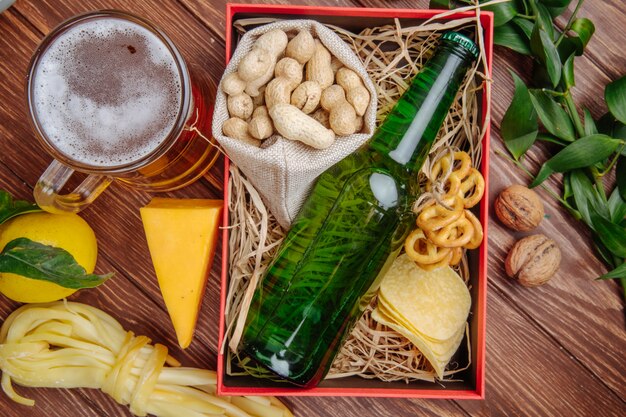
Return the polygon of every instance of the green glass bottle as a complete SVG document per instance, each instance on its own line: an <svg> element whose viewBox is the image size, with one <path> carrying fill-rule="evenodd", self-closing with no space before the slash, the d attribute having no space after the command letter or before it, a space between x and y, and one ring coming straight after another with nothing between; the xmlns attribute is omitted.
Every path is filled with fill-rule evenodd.
<svg viewBox="0 0 626 417"><path fill-rule="evenodd" d="M439 47L369 141L361 148L327 170L320 176L255 292L247 318L240 350L282 378L301 386L314 386L323 378L344 338L371 299L377 276L381 276L397 254L414 220L410 207L418 194L417 174L472 62L477 56L477 47L470 39L456 32L448 32L443 35Z"/></svg>

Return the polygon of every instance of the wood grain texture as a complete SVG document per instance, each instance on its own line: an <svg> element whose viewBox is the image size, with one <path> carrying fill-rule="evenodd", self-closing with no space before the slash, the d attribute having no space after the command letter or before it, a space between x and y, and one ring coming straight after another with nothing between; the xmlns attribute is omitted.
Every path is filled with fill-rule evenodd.
<svg viewBox="0 0 626 417"><path fill-rule="evenodd" d="M487 341L487 397L485 401L444 401L350 398L289 398L285 400L298 416L314 417L417 416L616 416L626 414L626 367L622 361L626 347L624 306L617 283L592 281L605 267L595 257L589 241L589 233L543 191L539 192L546 204L547 216L538 230L556 239L565 255L558 275L543 288L525 289L506 279L501 264L514 240L522 236L505 229L494 217L490 223L490 248ZM201 69L204 76L218 81L224 66L225 0L132 1L120 0L76 1L19 1L0 18L0 187L23 199L31 199L33 184L51 160L36 142L27 120L24 92L24 77L31 54L44 34L63 20L79 12L100 8L116 8L142 15L162 27L176 43L189 63ZM173 355L186 365L215 369L218 313L219 255L210 276L196 335L191 347L183 352L177 345L154 275L138 211L153 195L129 190L115 183L82 216L94 227L100 246L97 272L115 271L117 276L99 289L78 292L72 299L98 306L113 315L127 328L170 347ZM604 85L626 71L625 34L626 17L621 0L586 2L580 14L595 21L597 30L584 57L577 59L575 99L588 107L596 118L605 112L602 96ZM35 398L38 406L31 408L16 405L0 394L0 415L9 417L104 416L130 416L129 412L102 393L92 390L18 389L20 393ZM498 135L500 122L513 93L508 68L530 75L532 62L502 48L496 48L493 78L492 151L504 151ZM491 153L491 200L505 187L515 182L528 183L523 174L499 155ZM173 197L220 198L222 165L220 161L203 180L187 188L166 195ZM427 0L316 0L317 5L427 8ZM537 145L527 157L526 165L535 173L546 154L546 147ZM5 317L18 305L0 296L0 319ZM557 177L548 183L556 190L560 185ZM290 0L278 0L271 3L297 3Z"/></svg>
<svg viewBox="0 0 626 417"><path fill-rule="evenodd" d="M528 325L526 308L519 307L506 293L494 288L490 288L488 312L490 330L487 337L487 354L488 360L486 381L488 400L484 402L462 401L461 405L471 416L517 416L521 417L564 416L593 416L597 410L602 410L601 416L622 416L623 401L605 387L601 380L587 373L583 364L573 359L572 355L550 336L539 328ZM498 315L499 319L491 319Z"/></svg>

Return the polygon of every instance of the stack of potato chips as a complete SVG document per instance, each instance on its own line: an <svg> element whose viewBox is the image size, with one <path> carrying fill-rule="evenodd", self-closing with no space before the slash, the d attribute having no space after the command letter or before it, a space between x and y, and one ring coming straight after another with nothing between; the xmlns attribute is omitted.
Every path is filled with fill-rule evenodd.
<svg viewBox="0 0 626 417"><path fill-rule="evenodd" d="M471 297L467 287L459 275L448 266L442 267L428 272L421 269L404 254L397 258L381 282L378 297L378 305L372 314L372 318L405 336L417 347L431 364L439 379L442 379L445 368L462 341L471 304Z"/></svg>

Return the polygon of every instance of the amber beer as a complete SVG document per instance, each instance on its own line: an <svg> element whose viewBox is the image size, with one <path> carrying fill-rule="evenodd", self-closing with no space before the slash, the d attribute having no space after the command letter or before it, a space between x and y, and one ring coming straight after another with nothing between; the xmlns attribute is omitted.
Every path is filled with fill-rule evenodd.
<svg viewBox="0 0 626 417"><path fill-rule="evenodd" d="M199 178L211 167L219 153L209 135L211 110L205 103L205 99L214 96L214 85L194 85L180 53L165 34L141 18L117 11L103 11L80 15L63 23L45 38L32 60L28 80L29 111L40 141L55 159L36 185L35 198L41 206L51 211L78 211L88 204L114 179L133 187L150 191L167 191L185 186ZM72 193L60 196L59 191L75 169L91 175Z"/></svg>

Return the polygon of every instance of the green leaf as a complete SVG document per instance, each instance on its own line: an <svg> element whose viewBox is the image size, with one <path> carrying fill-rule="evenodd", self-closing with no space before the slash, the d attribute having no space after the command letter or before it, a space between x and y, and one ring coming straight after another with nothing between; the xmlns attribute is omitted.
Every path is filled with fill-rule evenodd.
<svg viewBox="0 0 626 417"><path fill-rule="evenodd" d="M456 3L452 0L430 0L429 4L429 8L432 9L451 9L455 7L454 3Z"/></svg>
<svg viewBox="0 0 626 417"><path fill-rule="evenodd" d="M548 133L539 133L536 139L538 140L547 142L554 143L563 147L567 146L570 143L564 141L560 139L555 136Z"/></svg>
<svg viewBox="0 0 626 417"><path fill-rule="evenodd" d="M29 278L53 282L63 287L75 289L96 287L111 277L112 273L103 275L87 274L84 268L77 263L71 254L62 249L32 241L26 238L18 238L9 242L0 254L0 272L18 274Z"/></svg>
<svg viewBox="0 0 626 417"><path fill-rule="evenodd" d="M537 61L534 61L531 73L532 75L531 82L530 80L529 84L539 88L553 89L551 81L549 77L546 68L542 64Z"/></svg>
<svg viewBox="0 0 626 417"><path fill-rule="evenodd" d="M568 36L576 47L576 51L579 56L583 54L584 50L591 38L595 31L595 27L592 21L586 18L576 18L573 22L569 30L574 33L574 36Z"/></svg>
<svg viewBox="0 0 626 417"><path fill-rule="evenodd" d="M557 86L561 78L562 65L559 54L552 40L546 31L540 28L539 19L534 27L530 41L531 51L539 61L546 69L553 88Z"/></svg>
<svg viewBox="0 0 626 417"><path fill-rule="evenodd" d="M621 197L618 188L616 187L611 194L608 201L608 207L611 221L617 224L621 221L626 217L626 200Z"/></svg>
<svg viewBox="0 0 626 417"><path fill-rule="evenodd" d="M607 279L626 278L626 262L620 265L611 271L597 278L598 279L602 280Z"/></svg>
<svg viewBox="0 0 626 417"><path fill-rule="evenodd" d="M510 21L517 15L517 11L515 7L515 3L511 1L507 2L504 2L483 7L482 10L494 12L494 27L498 27L503 25ZM480 3L484 3L488 0L481 0Z"/></svg>
<svg viewBox="0 0 626 417"><path fill-rule="evenodd" d="M563 65L562 75L566 90L569 90L570 88L575 86L574 67L574 62L575 54L571 54L565 61Z"/></svg>
<svg viewBox="0 0 626 417"><path fill-rule="evenodd" d="M573 192L571 184L571 172L570 172L563 174L563 194L562 199L567 200L571 197L573 197Z"/></svg>
<svg viewBox="0 0 626 417"><path fill-rule="evenodd" d="M603 261L612 268L616 266L614 261L615 257L604 245L599 238L596 233L592 233L592 240L595 248Z"/></svg>
<svg viewBox="0 0 626 417"><path fill-rule="evenodd" d="M571 142L575 140L575 130L570 118L564 109L555 101L553 97L541 90L534 89L530 91L530 96L533 106L546 130L555 136L566 141Z"/></svg>
<svg viewBox="0 0 626 417"><path fill-rule="evenodd" d="M572 0L552 1L546 1L540 0L541 3L545 4L552 18L556 18L556 17L561 15L568 7ZM555 6L551 6L550 4L559 4Z"/></svg>
<svg viewBox="0 0 626 417"><path fill-rule="evenodd" d="M530 95L528 89L522 80L513 72L511 73L515 86L514 95L510 105L502 119L501 126L501 134L507 148L514 158L518 159L531 147L534 142L538 132L537 115L530 100Z"/></svg>
<svg viewBox="0 0 626 417"><path fill-rule="evenodd" d="M573 54L578 56L582 55L578 53L578 47L576 43L570 38L566 36L562 39L560 43L557 47L558 52L562 62L564 62L567 58Z"/></svg>
<svg viewBox="0 0 626 417"><path fill-rule="evenodd" d="M607 105L610 112L616 119L622 123L626 124L626 76L624 76L608 84L605 88L604 94Z"/></svg>
<svg viewBox="0 0 626 417"><path fill-rule="evenodd" d="M540 3L548 7L567 7L572 0L539 0L539 4Z"/></svg>
<svg viewBox="0 0 626 417"><path fill-rule="evenodd" d="M577 169L569 172L570 183L576 207L581 215L583 221L591 228L595 230L590 213L592 207L604 215L609 215L607 208L602 204L601 199L591 181L584 171ZM603 208L598 210L598 206Z"/></svg>
<svg viewBox="0 0 626 417"><path fill-rule="evenodd" d="M561 15L567 8L568 7L557 7L559 8L551 7L547 7L547 9L553 19Z"/></svg>
<svg viewBox="0 0 626 417"><path fill-rule="evenodd" d="M530 39L534 25L531 21L524 18L517 17L512 20L513 23L519 27L528 39Z"/></svg>
<svg viewBox="0 0 626 417"><path fill-rule="evenodd" d="M537 5L538 15L537 23L539 24L540 28L544 30L548 35L552 43L555 39L554 27L553 24L552 17L548 9L542 4L538 3Z"/></svg>
<svg viewBox="0 0 626 417"><path fill-rule="evenodd" d="M592 135L598 133L598 130L595 124L595 122L589 110L585 108L583 111L584 115L584 129L585 135Z"/></svg>
<svg viewBox="0 0 626 417"><path fill-rule="evenodd" d="M6 191L0 190L0 224L4 223L10 219L19 215L31 212L41 211L41 209L36 205L23 200L14 200L10 194Z"/></svg>
<svg viewBox="0 0 626 417"><path fill-rule="evenodd" d="M623 155L619 157L616 166L616 176L617 188L622 199L626 201L626 156Z"/></svg>
<svg viewBox="0 0 626 417"><path fill-rule="evenodd" d="M494 29L494 37L493 39L495 44L506 47L521 54L527 55L531 54L529 43L529 40L519 28L510 22L505 24Z"/></svg>
<svg viewBox="0 0 626 417"><path fill-rule="evenodd" d="M592 35L595 30L592 23L586 19L578 21L578 19L574 22L579 26L580 34L576 32L572 35L566 35L561 41L557 48L562 60L563 61L573 53L577 56L581 56L584 52L584 50ZM573 25L571 30L576 29Z"/></svg>
<svg viewBox="0 0 626 417"><path fill-rule="evenodd" d="M617 224L613 223L602 216L593 208L591 208L590 213L592 222L595 230L602 243L605 245L608 250L616 256L622 258L626 258L626 230Z"/></svg>
<svg viewBox="0 0 626 417"><path fill-rule="evenodd" d="M607 135L617 139L622 139L626 141L626 125L616 119L611 113L607 112L599 119L597 123L597 127L599 132ZM622 154L626 156L623 150Z"/></svg>
<svg viewBox="0 0 626 417"><path fill-rule="evenodd" d="M581 138L570 144L544 163L530 187L535 187L540 184L553 173L558 172L566 172L575 169L590 166L610 156L620 145L623 141L600 134L596 134Z"/></svg>

